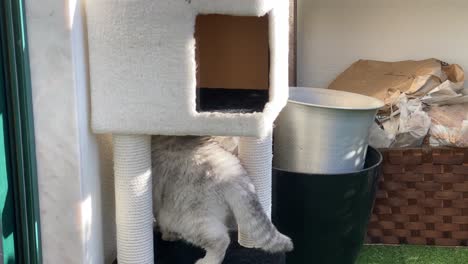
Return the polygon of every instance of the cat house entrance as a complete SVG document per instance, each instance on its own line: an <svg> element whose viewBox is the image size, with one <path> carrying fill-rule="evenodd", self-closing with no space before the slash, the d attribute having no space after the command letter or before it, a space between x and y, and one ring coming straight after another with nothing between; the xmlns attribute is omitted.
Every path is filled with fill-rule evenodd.
<svg viewBox="0 0 468 264"><path fill-rule="evenodd" d="M197 112L230 112L241 113L262 112L269 99L269 73L270 69L269 38L269 30L268 15L260 17L213 15L199 15L196 20L195 35L196 44L197 82Z"/></svg>

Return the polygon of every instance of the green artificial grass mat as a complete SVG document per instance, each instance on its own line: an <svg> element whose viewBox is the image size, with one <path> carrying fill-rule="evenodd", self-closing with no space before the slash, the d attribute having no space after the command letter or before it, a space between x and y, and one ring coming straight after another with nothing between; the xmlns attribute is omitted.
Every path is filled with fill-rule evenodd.
<svg viewBox="0 0 468 264"><path fill-rule="evenodd" d="M468 247L456 247L452 248L448 247L409 246L391 246L369 245L364 247L356 263L357 264L468 264Z"/></svg>

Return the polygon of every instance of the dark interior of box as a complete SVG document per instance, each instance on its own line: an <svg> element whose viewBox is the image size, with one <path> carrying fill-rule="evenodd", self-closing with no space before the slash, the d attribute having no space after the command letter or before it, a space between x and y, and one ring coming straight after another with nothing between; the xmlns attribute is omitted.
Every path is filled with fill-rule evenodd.
<svg viewBox="0 0 468 264"><path fill-rule="evenodd" d="M268 15L261 17L231 16L224 15L199 15L196 20L195 38L196 42L197 84L197 112L218 112L241 113L261 112L269 99L269 76L270 68L269 35Z"/></svg>

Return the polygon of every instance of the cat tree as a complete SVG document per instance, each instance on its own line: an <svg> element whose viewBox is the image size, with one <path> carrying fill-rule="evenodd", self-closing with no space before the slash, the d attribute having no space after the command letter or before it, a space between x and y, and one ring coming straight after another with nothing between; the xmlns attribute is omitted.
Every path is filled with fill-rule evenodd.
<svg viewBox="0 0 468 264"><path fill-rule="evenodd" d="M120 263L154 263L152 227L152 174L157 175L157 168L151 173L150 135L202 135L241 136L239 148L240 158L252 178L265 211L270 215L271 207L271 196L272 124L288 98L288 0L88 0L86 4L89 50L92 115L92 130L97 133L112 133L114 138L115 186L118 259ZM240 229L239 242L246 247L256 247Z"/></svg>

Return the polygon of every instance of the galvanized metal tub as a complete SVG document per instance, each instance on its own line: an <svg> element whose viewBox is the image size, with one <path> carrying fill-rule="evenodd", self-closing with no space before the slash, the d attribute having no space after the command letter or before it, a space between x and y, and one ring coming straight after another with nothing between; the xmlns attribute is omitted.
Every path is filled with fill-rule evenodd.
<svg viewBox="0 0 468 264"><path fill-rule="evenodd" d="M385 105L382 101L371 97L347 92L325 89L297 87L291 87L289 102L278 118L274 132L274 167L291 172L310 173L347 173L361 170L364 166L368 143L369 130L378 109Z"/></svg>

